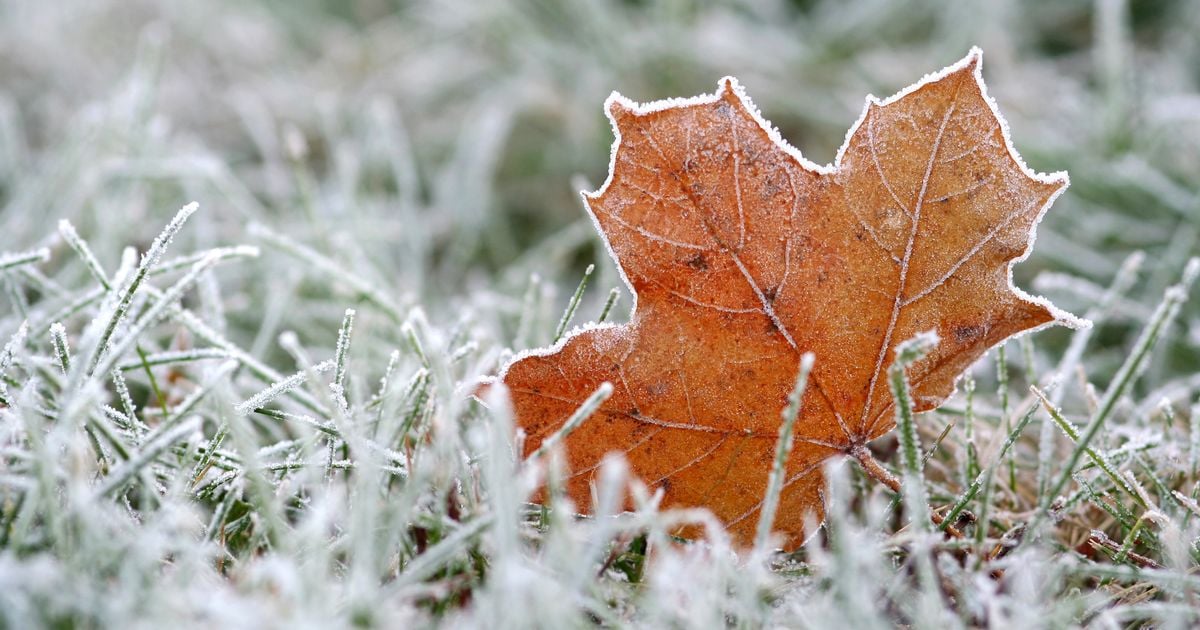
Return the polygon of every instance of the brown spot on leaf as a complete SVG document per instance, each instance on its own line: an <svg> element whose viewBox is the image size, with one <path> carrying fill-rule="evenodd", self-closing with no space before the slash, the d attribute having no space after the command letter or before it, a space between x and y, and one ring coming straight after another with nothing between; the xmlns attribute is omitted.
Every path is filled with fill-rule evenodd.
<svg viewBox="0 0 1200 630"><path fill-rule="evenodd" d="M962 325L953 328L953 334L956 340L960 343L966 343L981 338L986 331L985 327L981 325Z"/></svg>

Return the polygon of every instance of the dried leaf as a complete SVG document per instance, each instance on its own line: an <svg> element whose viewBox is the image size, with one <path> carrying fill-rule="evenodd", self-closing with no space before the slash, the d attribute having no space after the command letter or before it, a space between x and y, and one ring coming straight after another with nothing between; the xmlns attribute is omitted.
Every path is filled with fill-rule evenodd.
<svg viewBox="0 0 1200 630"><path fill-rule="evenodd" d="M566 488L578 506L590 505L589 485L604 453L623 452L635 474L664 493L663 506L704 506L712 510L744 545L752 540L770 469L782 411L803 351L816 354L774 527L791 550L804 541L805 525L822 519L822 462L889 432L895 424L885 375L897 344L923 331L935 330L942 342L908 370L917 412L934 408L950 394L959 375L989 348L1015 334L1056 322L1076 325L1079 320L1012 286L1010 267L1030 251L1036 222L1067 184L1066 174L1040 175L1028 170L1012 148L1005 127L982 82L978 49L961 61L882 102L871 97L831 167L808 162L763 119L734 79L725 78L715 95L638 105L615 93L606 104L617 136L608 180L598 192L584 196L591 215L637 300L629 324L584 326L554 346L517 356L497 377L509 387L527 453L535 451L603 381L615 385L611 397L565 441L572 474Z"/></svg>

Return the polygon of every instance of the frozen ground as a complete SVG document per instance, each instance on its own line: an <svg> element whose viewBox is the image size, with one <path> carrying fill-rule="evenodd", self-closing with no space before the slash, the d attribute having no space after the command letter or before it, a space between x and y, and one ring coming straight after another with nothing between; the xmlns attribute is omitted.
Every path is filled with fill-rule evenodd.
<svg viewBox="0 0 1200 630"><path fill-rule="evenodd" d="M1200 307L1175 289L1200 244L1200 7L1190 2L928 2L473 2L296 1L181 3L135 0L0 2L0 542L0 627L130 627L397 626L445 622L483 626L973 626L1191 627L1199 618L1197 467L1200 460ZM640 101L710 92L721 75L736 74L784 136L817 163L829 162L869 92L884 96L963 56L973 43L986 50L985 76L1031 168L1070 171L1072 184L1043 222L1034 255L1016 270L1017 283L1098 324L1088 332L1046 331L991 355L944 410L917 417L924 449L937 445L923 472L932 508L948 510L983 469L987 480L964 506L983 521L963 524L966 541L948 544L906 526L902 508L848 464L832 475L829 528L794 556L738 557L717 533L701 544L665 545L662 532L681 515L654 511L577 521L560 505L545 511L522 501L528 475L510 456L507 418L466 402L460 388L516 351L548 343L586 265L597 267L574 321L594 320L619 279L580 207L577 191L604 180L611 134L600 105L613 89ZM1040 384L1080 432L1069 438L1029 391ZM191 200L200 204L171 238L156 238ZM876 444L880 459L899 467L894 438ZM600 492L620 486L624 472L613 466ZM1002 459L994 456L1013 427L1018 440ZM619 322L632 302L626 293L612 311Z"/></svg>

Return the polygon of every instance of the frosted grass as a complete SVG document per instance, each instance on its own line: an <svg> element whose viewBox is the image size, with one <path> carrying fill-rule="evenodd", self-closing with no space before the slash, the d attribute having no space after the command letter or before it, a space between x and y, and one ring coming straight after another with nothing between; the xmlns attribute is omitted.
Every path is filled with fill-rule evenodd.
<svg viewBox="0 0 1200 630"><path fill-rule="evenodd" d="M269 6L236 5L219 12L102 2L87 6L40 4L8 9L0 29L6 57L0 101L0 598L0 627L505 626L728 627L1194 626L1200 511L1199 308L1177 284L1197 241L1195 33L1200 17L1187 6L1131 9L1118 1L1057 6L990 2L986 20L971 7L852 2L700 4L419 2L383 19L318 4L290 7L286 19ZM596 514L581 519L560 490L567 471L559 447L520 462L511 417L469 400L475 384L513 352L548 344L576 323L624 320L619 276L598 245L574 193L602 180L610 135L599 104L614 88L639 100L698 93L724 74L737 74L815 162L828 162L867 92L891 92L910 76L959 58L974 43L989 51L989 78L1034 168L1070 167L1073 184L1040 227L1035 256L1016 268L1017 280L1096 322L1090 331L1037 333L974 367L969 400L964 387L941 411L911 417L905 432L870 445L884 466L925 489L927 509L946 526L918 534L903 498L864 479L852 460L826 470L826 524L795 554L738 550L704 510L669 511L614 458L595 474ZM673 537L684 524L700 525L700 539L686 544ZM194 199L205 209L172 220L180 203ZM546 506L526 502L540 481L546 484Z"/></svg>
<svg viewBox="0 0 1200 630"><path fill-rule="evenodd" d="M125 285L113 296L114 302L107 322L93 348L87 366L86 373L90 376L95 370L104 354L109 350L109 342L118 325L122 322L131 304L133 297L148 273L159 261L170 243L186 221L198 208L198 203L192 202L182 208L155 239L148 250L143 254L133 275Z"/></svg>
<svg viewBox="0 0 1200 630"><path fill-rule="evenodd" d="M38 263L42 263L48 260L50 256L50 252L48 248L41 248L27 252L0 253L0 271L4 271Z"/></svg>
<svg viewBox="0 0 1200 630"><path fill-rule="evenodd" d="M318 374L331 371L336 367L336 362L332 360L327 360L314 365L310 368L303 370L276 382L270 386L238 404L236 408L238 413L244 415L268 404L280 396L292 391L306 383L312 374Z"/></svg>

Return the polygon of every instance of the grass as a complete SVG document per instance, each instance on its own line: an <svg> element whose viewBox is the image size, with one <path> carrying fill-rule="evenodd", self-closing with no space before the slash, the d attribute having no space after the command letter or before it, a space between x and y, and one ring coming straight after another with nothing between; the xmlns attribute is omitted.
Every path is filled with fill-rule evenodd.
<svg viewBox="0 0 1200 630"><path fill-rule="evenodd" d="M394 7L381 1L223 3L203 8L146 0L0 4L0 523L0 627L249 626L796 626L1186 627L1197 624L1200 552L1200 309L1192 288L1200 239L1200 45L1200 13L1192 3L1099 1L938 3L832 2L427 2ZM596 517L577 519L558 489L566 472L555 448L519 462L505 405L484 409L463 394L518 350L548 344L576 321L623 321L632 302L582 211L576 192L603 180L611 136L600 105L613 88L641 101L711 91L722 74L737 74L770 120L817 162L829 161L868 92L885 95L958 58L974 43L986 50L985 75L1033 168L1071 171L1072 186L1042 222L1034 255L1016 269L1017 282L1096 322L1088 331L1051 330L1015 340L972 369L970 384L940 410L917 415L871 449L903 482L904 496L926 496L939 525L845 461L830 468L826 527L796 554L736 553L706 511L664 511L634 482L635 511L618 513L629 470L614 458L598 474ZM667 535L682 521L705 523L705 540L677 545ZM541 478L550 490L545 507L525 502Z"/></svg>

